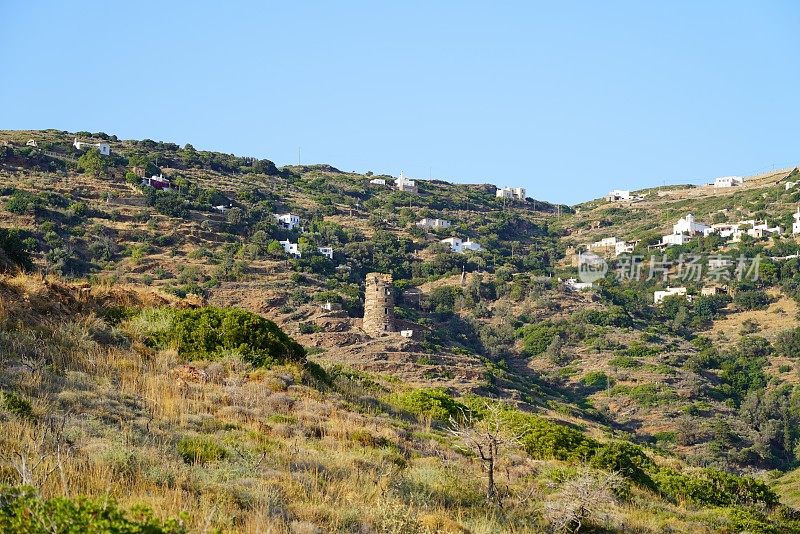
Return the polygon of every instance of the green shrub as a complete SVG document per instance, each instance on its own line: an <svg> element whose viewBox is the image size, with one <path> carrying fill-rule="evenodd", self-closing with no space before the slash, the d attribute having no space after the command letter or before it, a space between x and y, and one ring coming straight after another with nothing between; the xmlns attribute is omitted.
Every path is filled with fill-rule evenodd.
<svg viewBox="0 0 800 534"><path fill-rule="evenodd" d="M603 371L590 371L581 378L581 382L588 388L596 390L606 389L610 382L609 377Z"/></svg>
<svg viewBox="0 0 800 534"><path fill-rule="evenodd" d="M397 408L417 416L446 422L451 416L456 417L466 408L463 404L455 400L443 389L435 388L425 388L395 393L387 397L387 402Z"/></svg>
<svg viewBox="0 0 800 534"><path fill-rule="evenodd" d="M600 445L597 441L586 436L581 432L566 426L554 423L537 416L521 412L517 410L509 410L503 413L504 421L514 434L521 435L520 442L528 454L535 458L546 459L553 458L563 460L583 460L592 456Z"/></svg>
<svg viewBox="0 0 800 534"><path fill-rule="evenodd" d="M666 386L658 384L640 384L635 386L618 385L611 389L611 395L626 395L638 403L641 407L653 407L666 404L676 399L675 392Z"/></svg>
<svg viewBox="0 0 800 534"><path fill-rule="evenodd" d="M618 472L627 478L644 486L651 487L655 484L648 473L654 469L655 465L653 461L645 455L641 448L630 443L624 442L611 442L600 446L595 451L589 462L591 466L600 469Z"/></svg>
<svg viewBox="0 0 800 534"><path fill-rule="evenodd" d="M527 325L522 329L523 345L523 350L526 355L531 356L535 356L544 352L552 342L554 337L560 333L559 327L550 322L546 321L540 323Z"/></svg>
<svg viewBox="0 0 800 534"><path fill-rule="evenodd" d="M609 360L609 365L616 368L626 368L631 369L641 367L642 363L637 359L631 356L625 355L619 355Z"/></svg>
<svg viewBox="0 0 800 534"><path fill-rule="evenodd" d="M206 436L195 436L183 438L177 443L177 450L179 454L186 463L193 464L205 464L223 459L226 455L226 450L217 443L213 438Z"/></svg>
<svg viewBox="0 0 800 534"><path fill-rule="evenodd" d="M0 228L0 250L5 257L12 263L23 270L29 270L33 268L33 263L30 255L31 247L30 238L25 239L21 230L14 228Z"/></svg>
<svg viewBox="0 0 800 534"><path fill-rule="evenodd" d="M143 534L175 534L187 532L181 523L175 520L160 521L154 518L152 512L144 507L133 508L129 514L120 510L112 498L91 498L79 497L75 499L59 497L44 500L31 488L24 487L18 488L0 487L0 532L11 534L41 534L90 532L94 533Z"/></svg>
<svg viewBox="0 0 800 534"><path fill-rule="evenodd" d="M33 211L37 208L38 200L36 196L29 192L21 190L15 190L5 202L5 207L7 211L18 214L28 213Z"/></svg>
<svg viewBox="0 0 800 534"><path fill-rule="evenodd" d="M778 354L789 357L795 357L800 356L800 328L795 328L793 329L785 330L779 333L774 343L776 351Z"/></svg>
<svg viewBox="0 0 800 534"><path fill-rule="evenodd" d="M747 310L756 310L765 308L771 303L771 298L763 290L748 290L737 292L733 300L736 305L742 309Z"/></svg>
<svg viewBox="0 0 800 534"><path fill-rule="evenodd" d="M236 352L245 360L257 366L265 366L274 363L305 362L305 349L288 336L274 323L256 314L237 308L204 307L195 309L179 310L161 309L160 313L147 312L149 316L161 317L146 334L152 345L163 346L173 344L181 355L189 359L215 359L226 351Z"/></svg>
<svg viewBox="0 0 800 534"><path fill-rule="evenodd" d="M22 397L12 392L4 392L0 392L0 403L4 408L18 417L30 419L34 417L31 403Z"/></svg>
<svg viewBox="0 0 800 534"><path fill-rule="evenodd" d="M719 470L710 468L699 471L696 476L685 474L666 468L662 468L653 474L653 479L662 494L674 501L690 501L700 505L721 506L763 504L770 506L777 504L778 499L775 493L764 483L750 477L733 475Z"/></svg>

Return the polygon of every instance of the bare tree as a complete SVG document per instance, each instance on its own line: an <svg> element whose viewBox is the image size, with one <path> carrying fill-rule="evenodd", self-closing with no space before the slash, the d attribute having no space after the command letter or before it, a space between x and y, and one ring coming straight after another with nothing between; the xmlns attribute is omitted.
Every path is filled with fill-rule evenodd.
<svg viewBox="0 0 800 534"><path fill-rule="evenodd" d="M462 410L458 419L450 415L450 433L462 442L462 449L472 452L480 459L487 474L486 500L497 500L497 494L495 480L495 474L501 447L518 443L520 435L515 436L507 433L503 428L501 414L502 406L496 403L492 404L486 403L486 415L480 419L474 412L467 410Z"/></svg>
<svg viewBox="0 0 800 534"><path fill-rule="evenodd" d="M573 533L578 533L587 521L596 520L607 515L610 508L617 500L614 491L621 487L623 483L623 477L618 473L593 472L585 467L580 469L575 477L566 481L558 491L552 495L545 505L545 515L553 529L558 532Z"/></svg>

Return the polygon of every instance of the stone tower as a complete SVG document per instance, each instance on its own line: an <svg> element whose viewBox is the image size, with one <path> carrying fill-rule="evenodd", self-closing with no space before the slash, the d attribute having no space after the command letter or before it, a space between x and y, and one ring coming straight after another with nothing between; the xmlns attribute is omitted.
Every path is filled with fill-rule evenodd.
<svg viewBox="0 0 800 534"><path fill-rule="evenodd" d="M394 304L394 299L391 274L367 273L366 282L364 312L362 327L367 334L373 337L377 337L395 331Z"/></svg>

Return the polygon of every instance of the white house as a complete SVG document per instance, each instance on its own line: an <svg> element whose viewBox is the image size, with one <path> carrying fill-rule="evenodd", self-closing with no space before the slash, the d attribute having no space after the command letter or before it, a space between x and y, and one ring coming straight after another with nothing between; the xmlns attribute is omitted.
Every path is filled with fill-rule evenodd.
<svg viewBox="0 0 800 534"><path fill-rule="evenodd" d="M298 247L298 243L291 243L289 240L279 241L279 243L283 246L285 253L293 255L299 258L303 256L302 255Z"/></svg>
<svg viewBox="0 0 800 534"><path fill-rule="evenodd" d="M792 189L799 183L797 182L787 181L785 184L785 190L787 190L787 191Z"/></svg>
<svg viewBox="0 0 800 534"><path fill-rule="evenodd" d="M410 180L404 177L402 172L399 177L395 181L395 186L397 190L412 193L418 193L418 188L414 180Z"/></svg>
<svg viewBox="0 0 800 534"><path fill-rule="evenodd" d="M662 302L665 298L672 296L683 296L688 298L687 293L687 287L679 287L675 288L667 287L666 290L658 291L654 291L654 304L658 304Z"/></svg>
<svg viewBox="0 0 800 534"><path fill-rule="evenodd" d="M576 291L582 291L586 289L589 289L593 287L593 283L589 282L580 282L574 278L570 278L563 281L564 285L569 289Z"/></svg>
<svg viewBox="0 0 800 534"><path fill-rule="evenodd" d="M798 210L794 215L793 213L794 220L792 228L792 233L795 234L800 234L800 208L798 208Z"/></svg>
<svg viewBox="0 0 800 534"><path fill-rule="evenodd" d="M228 210L234 206L230 203L228 206L224 205L212 206L213 210L223 214Z"/></svg>
<svg viewBox="0 0 800 534"><path fill-rule="evenodd" d="M407 329L409 330L401 330L400 333L401 337L408 338L412 338L413 336L413 330Z"/></svg>
<svg viewBox="0 0 800 534"><path fill-rule="evenodd" d="M662 237L661 245L664 246L678 245L682 245L688 243L691 239L691 237L685 234L670 234Z"/></svg>
<svg viewBox="0 0 800 534"><path fill-rule="evenodd" d="M677 223L673 225L673 234L678 234L685 233L691 235L700 234L704 234L705 230L709 228L709 226L696 220L692 214L687 214L684 218L680 219Z"/></svg>
<svg viewBox="0 0 800 534"><path fill-rule="evenodd" d="M386 180L382 178L374 178L370 180L369 179L369 183L373 185L378 185L385 186L386 184Z"/></svg>
<svg viewBox="0 0 800 534"><path fill-rule="evenodd" d="M342 308L341 304L337 303L333 303L329 301L325 301L327 302L321 305L321 309L328 312L341 310Z"/></svg>
<svg viewBox="0 0 800 534"><path fill-rule="evenodd" d="M724 177L720 177L716 178L714 183L714 187L719 188L727 188L739 185L741 185L743 181L742 177L734 176L728 176Z"/></svg>
<svg viewBox="0 0 800 534"><path fill-rule="evenodd" d="M481 246L478 243L471 241L468 237L467 240L463 240L457 237L452 237L441 240L440 242L448 244L453 252L460 253L464 253L468 251L477 251L481 250Z"/></svg>
<svg viewBox="0 0 800 534"><path fill-rule="evenodd" d="M333 248L329 246L325 246L327 247L320 247L318 248L318 252L326 257L331 260L333 260Z"/></svg>
<svg viewBox="0 0 800 534"><path fill-rule="evenodd" d="M506 187L501 188L497 188L496 193L496 198L507 198L519 200L525 200L526 196L526 192L525 188L518 187L512 188Z"/></svg>
<svg viewBox="0 0 800 534"><path fill-rule="evenodd" d="M605 200L610 201L624 201L633 199L632 198L629 190L612 190L605 196Z"/></svg>
<svg viewBox="0 0 800 534"><path fill-rule="evenodd" d="M747 230L747 234L752 237L759 239L766 237L772 234L776 234L780 235L782 232L781 226L769 227L767 222L765 221L762 223L754 223L752 228Z"/></svg>
<svg viewBox="0 0 800 534"><path fill-rule="evenodd" d="M300 217L296 215L289 213L283 214L274 214L274 216L277 221L279 225L288 230L292 230L300 224Z"/></svg>
<svg viewBox="0 0 800 534"><path fill-rule="evenodd" d="M109 143L95 143L79 141L77 137L74 138L73 146L78 150L82 150L86 149L90 147L96 147L99 151L101 155L108 156L111 152Z"/></svg>
<svg viewBox="0 0 800 534"><path fill-rule="evenodd" d="M34 139L30 139L26 142L26 146L37 147L37 143Z"/></svg>
<svg viewBox="0 0 800 534"><path fill-rule="evenodd" d="M704 231L704 236L708 237L713 234L717 234L723 237L730 237L739 231L739 223L718 223L712 225Z"/></svg>
<svg viewBox="0 0 800 534"><path fill-rule="evenodd" d="M615 245L615 256L618 256L622 254L632 254L637 243L636 241L632 242L628 242L623 240L619 240Z"/></svg>
<svg viewBox="0 0 800 534"><path fill-rule="evenodd" d="M154 175L149 178L143 178L141 184L143 186L148 186L158 190L169 189L171 186L170 180L164 177L162 173L157 176Z"/></svg>
<svg viewBox="0 0 800 534"><path fill-rule="evenodd" d="M614 237L607 237L586 246L590 250L604 249L608 251L613 249L615 256L625 253L632 253L637 242L630 242Z"/></svg>
<svg viewBox="0 0 800 534"><path fill-rule="evenodd" d="M435 218L424 218L415 224L416 226L426 228L437 228L442 229L451 227L451 222L447 220Z"/></svg>

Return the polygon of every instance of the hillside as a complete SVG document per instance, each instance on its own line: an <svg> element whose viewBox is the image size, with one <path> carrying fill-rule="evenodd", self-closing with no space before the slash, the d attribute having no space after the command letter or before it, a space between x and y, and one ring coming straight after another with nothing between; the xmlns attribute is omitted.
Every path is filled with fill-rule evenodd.
<svg viewBox="0 0 800 534"><path fill-rule="evenodd" d="M394 176L346 173L326 165L276 167L272 162L150 141L121 140L103 133L46 131L0 131L0 267L0 343L4 345L1 418L6 426L0 484L33 486L43 498L111 495L125 511L140 503L191 531L510 532L575 529L578 514L585 528L644 532L797 531L793 485L800 441L798 293L800 285L800 243L790 232L800 190L784 187L798 173L790 169L751 178L732 188L676 186L636 192L640 202L591 201L571 208L536 199L497 199L494 185L415 180L416 192L397 191ZM708 280L682 282L693 299L671 297L655 305L652 293L669 285L681 256L698 255L705 268L712 257L760 258L759 277L722 279L718 295L700 294ZM789 228L781 235L727 241L714 234L662 249L651 248L688 212L711 225L754 219ZM397 329L412 335L369 336L363 327L366 274L391 273ZM612 235L632 243L631 252L611 258L609 273L586 291L575 291L558 280L577 277L574 252ZM467 435L488 439L494 420L505 441L496 460L497 493L487 503L485 470ZM632 256L671 260L656 279L617 280L613 272ZM601 489L583 512L573 508L582 485ZM441 239L470 238L481 250L456 253ZM74 138L110 146L109 156L73 147ZM141 184L142 178L162 174L172 185L165 191ZM415 223L425 218L448 220L449 228L422 228ZM274 214L299 215L299 226L284 229ZM286 252L282 241L297 245L301 258Z"/></svg>

